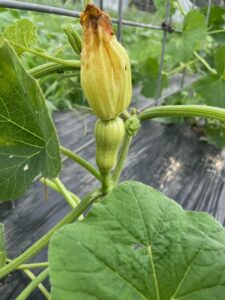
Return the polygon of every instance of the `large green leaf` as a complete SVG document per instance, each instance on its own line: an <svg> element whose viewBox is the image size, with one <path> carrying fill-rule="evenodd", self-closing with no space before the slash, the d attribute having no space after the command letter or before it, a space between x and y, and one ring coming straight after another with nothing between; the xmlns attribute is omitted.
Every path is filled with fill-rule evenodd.
<svg viewBox="0 0 225 300"><path fill-rule="evenodd" d="M169 299L202 300L223 300L225 293L225 231L221 225L206 213L189 212L185 211L174 201L152 188L137 182L126 182L117 187L103 199L102 203L95 204L93 209L83 221L66 226L59 230L52 238L49 251L50 271L50 278L52 286L52 300L64 299L69 300L90 300L94 299L103 300L165 300Z"/></svg>
<svg viewBox="0 0 225 300"><path fill-rule="evenodd" d="M224 108L225 106L225 46L220 46L215 49L214 61L215 67L218 73L217 75L213 75L211 74L198 81L194 86L195 87L198 94L204 99L206 104L212 106L216 106Z"/></svg>
<svg viewBox="0 0 225 300"><path fill-rule="evenodd" d="M215 60L215 67L219 74L220 76L221 74L224 78L225 80L225 45L221 46L220 46L215 49L214 62Z"/></svg>
<svg viewBox="0 0 225 300"><path fill-rule="evenodd" d="M61 164L58 141L54 126L48 113L43 95L38 84L24 69L18 59L14 51L6 41L0 44L0 146L0 200L6 200L16 198L24 193L27 187L31 184L34 177L40 173L46 177L56 177L60 170Z"/></svg>
<svg viewBox="0 0 225 300"><path fill-rule="evenodd" d="M197 82L194 86L195 88L197 93L204 99L206 104L211 106L215 106L223 108L225 107L225 79L219 76L215 75L208 75L202 79Z"/></svg>
<svg viewBox="0 0 225 300"><path fill-rule="evenodd" d="M4 232L4 225L0 223L0 268L5 265L7 256L6 253L5 241Z"/></svg>
<svg viewBox="0 0 225 300"><path fill-rule="evenodd" d="M159 70L159 66L158 59L154 57L148 57L141 65L142 78L141 83L141 94L145 96L146 97L154 97L156 92L158 81ZM162 74L162 80L161 89L167 85L167 79L166 75Z"/></svg>
<svg viewBox="0 0 225 300"><path fill-rule="evenodd" d="M8 40L8 41L14 48L17 54L20 56L28 49L31 48L36 45L38 37L37 32L37 27L28 19L21 19L8 26L5 30L3 34L3 37Z"/></svg>
<svg viewBox="0 0 225 300"><path fill-rule="evenodd" d="M200 49L205 38L206 38L207 30L205 19L204 15L199 12L195 10L191 10L185 17L183 27L183 32L177 36L177 39L173 36L170 40L167 48L169 53L173 55L174 61L178 62L178 63L186 61L190 59L193 55L193 51Z"/></svg>
<svg viewBox="0 0 225 300"><path fill-rule="evenodd" d="M212 5L210 12L209 18L208 25L211 30L214 29L216 29L223 28L223 27L225 24L225 8L217 6L214 6ZM201 12L205 15L207 15L208 11L208 7L205 7L201 9Z"/></svg>

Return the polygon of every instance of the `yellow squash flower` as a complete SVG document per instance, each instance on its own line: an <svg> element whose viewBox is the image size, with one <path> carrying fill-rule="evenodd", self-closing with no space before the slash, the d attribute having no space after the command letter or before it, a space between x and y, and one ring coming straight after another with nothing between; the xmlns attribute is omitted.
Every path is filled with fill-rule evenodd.
<svg viewBox="0 0 225 300"><path fill-rule="evenodd" d="M99 119L110 120L119 116L130 104L132 94L131 73L130 63L128 55L126 51L118 41L113 31L110 19L108 15L92 4L88 4L80 19L83 29L83 38L81 58L81 84L86 97L91 107Z"/></svg>

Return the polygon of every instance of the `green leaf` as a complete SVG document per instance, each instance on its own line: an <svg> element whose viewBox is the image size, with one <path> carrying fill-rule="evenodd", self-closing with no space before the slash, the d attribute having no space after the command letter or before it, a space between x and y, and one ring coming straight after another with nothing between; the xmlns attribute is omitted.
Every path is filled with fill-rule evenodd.
<svg viewBox="0 0 225 300"><path fill-rule="evenodd" d="M156 92L158 78L159 72L159 66L158 59L154 57L149 57L142 63L141 67L142 73L142 77L141 84L142 82L141 94L145 96L146 97L154 97ZM167 78L164 74L162 77L162 82L161 89L167 85Z"/></svg>
<svg viewBox="0 0 225 300"><path fill-rule="evenodd" d="M212 6L210 12L209 21L208 23L209 31L218 31L218 32L211 35L212 38L219 44L224 45L225 41L225 34L222 30L222 32L219 32L219 29L224 29L225 23L225 8L217 6ZM207 15L208 8L206 7L204 8L201 9L201 10L204 15Z"/></svg>
<svg viewBox="0 0 225 300"><path fill-rule="evenodd" d="M206 76L202 79L197 82L194 86L196 88L196 92L205 100L205 104L212 106L215 106L224 108L225 106L225 46L220 46L215 49L214 62L215 67L218 73L218 75L208 75Z"/></svg>
<svg viewBox="0 0 225 300"><path fill-rule="evenodd" d="M0 268L4 266L5 265L7 256L5 243L4 230L4 225L0 223Z"/></svg>
<svg viewBox="0 0 225 300"><path fill-rule="evenodd" d="M128 182L120 185L107 195L101 203L95 204L93 209L83 221L65 226L54 235L50 243L49 253L50 269L50 278L52 286L51 300L65 299L70 300L90 300L94 299L103 300L165 300L170 299L201 300L212 299L223 300L225 292L225 232L221 225L206 213L201 213L185 211L174 201L152 188L137 182Z"/></svg>
<svg viewBox="0 0 225 300"><path fill-rule="evenodd" d="M215 51L214 59L215 63L215 67L219 74L219 75L223 75L225 78L225 45L222 46L218 47L217 47Z"/></svg>
<svg viewBox="0 0 225 300"><path fill-rule="evenodd" d="M194 51L200 49L202 44L202 41L206 38L207 30L205 18L201 13L196 10L191 10L185 17L183 26L183 30L182 34L178 35L177 34L177 38L172 37L169 42L168 46L168 50L171 55L173 55L175 61L179 63L184 62L188 60L192 57Z"/></svg>
<svg viewBox="0 0 225 300"><path fill-rule="evenodd" d="M31 48L36 45L38 38L37 32L37 28L30 20L26 19L21 19L8 26L5 30L3 34L3 37L8 40L8 41L13 47L18 55L19 56L20 56L29 48Z"/></svg>
<svg viewBox="0 0 225 300"><path fill-rule="evenodd" d="M181 56L184 60L191 56L194 50L198 49L200 45L205 38L207 33L207 28L205 22L205 18L202 14L195 10L191 10L186 16L184 20L183 31L181 42Z"/></svg>
<svg viewBox="0 0 225 300"><path fill-rule="evenodd" d="M225 23L225 8L217 6L212 6L210 11L209 20L209 24L208 24L210 29L218 29L223 27ZM204 8L202 8L201 11L204 15L207 15L208 8L206 7Z"/></svg>
<svg viewBox="0 0 225 300"><path fill-rule="evenodd" d="M225 145L225 124L221 124L220 122L211 121L213 122L207 123L204 127L204 132L206 136L206 139L208 143L214 145L215 147L220 149L224 147Z"/></svg>
<svg viewBox="0 0 225 300"><path fill-rule="evenodd" d="M225 97L224 99L225 91L225 79L216 75L208 75L202 79L197 82L194 86L196 90L197 93L205 100L205 104L212 106L215 106L223 108L225 107Z"/></svg>
<svg viewBox="0 0 225 300"><path fill-rule="evenodd" d="M41 173L45 177L56 177L60 171L61 165L58 141L54 126L47 110L45 100L38 84L24 69L18 59L14 51L8 43L5 42L0 44L0 70L1 74L0 79L0 167L0 200L6 200L13 199L22 195L31 184L35 176Z"/></svg>

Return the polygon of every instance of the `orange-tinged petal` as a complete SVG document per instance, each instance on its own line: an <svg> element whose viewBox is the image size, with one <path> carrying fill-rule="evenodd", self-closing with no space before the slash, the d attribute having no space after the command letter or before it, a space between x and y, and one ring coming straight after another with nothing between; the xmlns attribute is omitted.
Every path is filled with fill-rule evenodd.
<svg viewBox="0 0 225 300"><path fill-rule="evenodd" d="M117 117L129 106L132 94L131 75L130 61L126 51L116 38L113 31L109 16L98 8L92 4L88 4L81 16L81 23L83 27L83 44L81 58L81 83L85 94L90 105L98 117L103 120L109 120Z"/></svg>

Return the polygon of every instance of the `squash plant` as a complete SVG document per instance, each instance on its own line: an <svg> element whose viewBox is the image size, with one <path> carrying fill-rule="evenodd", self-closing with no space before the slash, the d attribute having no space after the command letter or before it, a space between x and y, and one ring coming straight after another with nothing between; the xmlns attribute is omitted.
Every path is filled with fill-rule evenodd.
<svg viewBox="0 0 225 300"><path fill-rule="evenodd" d="M67 26L64 30L72 47L77 54L81 54L81 61L60 59L52 56L35 46L37 39L36 27L28 20L18 21L6 29L0 42L0 201L9 201L22 195L30 186L36 177L41 174L41 182L64 196L71 209L51 230L19 256L13 259L8 258L4 239L4 226L0 223L0 280L18 268L27 270L37 268L43 269L18 296L17 300L27 299L34 289L38 287L46 298L54 300L93 299L176 300L224 299L225 291L225 230L213 217L206 213L186 211L175 202L156 190L139 182L129 181L118 184L132 138L145 120L161 117L180 117L198 116L221 121L225 121L225 109L198 105L162 106L149 108L139 112L128 109L132 93L130 64L128 55L113 33L109 16L93 5L88 3L80 18L83 28L83 42L71 26ZM37 79L56 72L62 72L81 69L81 83L90 106L97 117L95 132L97 169L86 160L59 144L56 130L47 109L44 97ZM60 152L79 164L94 176L99 182L99 188L91 192L82 199L68 190L58 178L61 168ZM37 67L31 70L25 70L20 59L24 52L29 52L52 62ZM32 264L24 264L47 245L49 261ZM51 285L51 293L40 283L49 276Z"/></svg>

